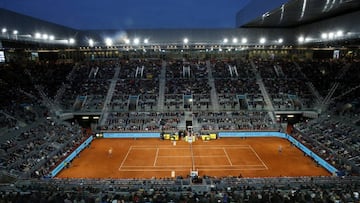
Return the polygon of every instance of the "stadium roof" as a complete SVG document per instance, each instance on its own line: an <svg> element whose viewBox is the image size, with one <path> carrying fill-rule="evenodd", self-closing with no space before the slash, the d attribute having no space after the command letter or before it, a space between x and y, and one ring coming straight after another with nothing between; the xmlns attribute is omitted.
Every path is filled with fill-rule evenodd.
<svg viewBox="0 0 360 203"><path fill-rule="evenodd" d="M286 3L281 5L280 7L273 10L265 13L261 15L255 19L241 26L242 27L294 27L305 24L311 23L325 19L349 13L360 10L360 0L291 0Z"/></svg>
<svg viewBox="0 0 360 203"><path fill-rule="evenodd" d="M105 40L111 38L115 45L122 45L127 46L133 44L135 40L148 41L147 45L158 45L164 44L169 45L174 44L183 45L184 38L189 39L189 44L198 45L220 45L224 46L241 45L267 45L289 45L319 43L327 44L340 41L353 45L359 45L360 29L360 24L352 19L360 18L360 0L274 0L272 7L279 7L273 10L264 4L261 10L266 14L260 15L255 12L257 4L268 0L252 0L245 8L238 12L237 19L238 21L240 16L245 23L240 28L220 29L137 29L115 30L79 30L52 23L0 8L0 29L7 29L7 32L0 32L0 39L5 40L20 40L53 44L56 42L80 46L88 46L90 39L93 43L89 46L102 46L106 45ZM260 43L261 38L266 38L266 43ZM246 39L247 43L242 43L242 39ZM51 35L56 40L49 40ZM301 37L304 42L299 42ZM71 40L77 43L70 43ZM247 19L243 19L244 15Z"/></svg>

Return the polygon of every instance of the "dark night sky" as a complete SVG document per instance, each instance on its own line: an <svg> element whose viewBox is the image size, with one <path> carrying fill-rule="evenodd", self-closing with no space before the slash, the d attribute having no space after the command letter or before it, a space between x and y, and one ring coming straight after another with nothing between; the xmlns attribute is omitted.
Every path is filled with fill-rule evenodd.
<svg viewBox="0 0 360 203"><path fill-rule="evenodd" d="M0 7L34 17L66 26L79 29L124 29L143 28L147 29L156 28L235 28L235 23L236 13L251 0L167 0L0 0Z"/></svg>

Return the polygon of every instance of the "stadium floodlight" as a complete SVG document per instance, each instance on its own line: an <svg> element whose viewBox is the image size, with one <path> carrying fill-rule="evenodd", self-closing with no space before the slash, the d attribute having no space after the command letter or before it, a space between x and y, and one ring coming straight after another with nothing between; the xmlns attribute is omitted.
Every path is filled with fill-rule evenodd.
<svg viewBox="0 0 360 203"><path fill-rule="evenodd" d="M223 44L224 42L226 44L228 41L227 37L226 39L225 37L223 40Z"/></svg>
<svg viewBox="0 0 360 203"><path fill-rule="evenodd" d="M247 38L242 38L241 43L243 44L247 43Z"/></svg>
<svg viewBox="0 0 360 203"><path fill-rule="evenodd" d="M284 43L283 42L283 39L281 38L279 38L277 42L280 44Z"/></svg>
<svg viewBox="0 0 360 203"><path fill-rule="evenodd" d="M232 42L235 43L239 42L238 41L238 39L237 38L233 38Z"/></svg>
<svg viewBox="0 0 360 203"><path fill-rule="evenodd" d="M94 42L93 39L89 39L88 42L89 46L92 47L94 46Z"/></svg>
<svg viewBox="0 0 360 203"><path fill-rule="evenodd" d="M328 38L331 39L335 38L334 37L334 33L333 32L329 32L328 34Z"/></svg>
<svg viewBox="0 0 360 203"><path fill-rule="evenodd" d="M54 41L52 40L56 40L55 39L54 35L50 35L49 38L49 40Z"/></svg>
<svg viewBox="0 0 360 203"><path fill-rule="evenodd" d="M144 42L146 44L150 43L149 42L149 40L148 39L144 39L143 43Z"/></svg>
<svg viewBox="0 0 360 203"><path fill-rule="evenodd" d="M342 30L338 30L336 33L336 37L342 37L343 35L343 31Z"/></svg>
<svg viewBox="0 0 360 203"><path fill-rule="evenodd" d="M70 38L68 42L71 44L74 44L75 43L75 39L71 38Z"/></svg>
<svg viewBox="0 0 360 203"><path fill-rule="evenodd" d="M259 42L261 43L259 44L264 44L266 41L266 39L262 37L263 38L260 38Z"/></svg>
<svg viewBox="0 0 360 203"><path fill-rule="evenodd" d="M322 33L321 36L322 39L327 39L328 38L328 34L326 33Z"/></svg>
<svg viewBox="0 0 360 203"><path fill-rule="evenodd" d="M189 42L188 38L184 38L183 40L184 44L187 44Z"/></svg>
<svg viewBox="0 0 360 203"><path fill-rule="evenodd" d="M17 29L16 31L15 29L13 32L14 35L17 35L18 33Z"/></svg>
<svg viewBox="0 0 360 203"><path fill-rule="evenodd" d="M111 38L106 38L105 41L105 45L108 46L112 46L113 42Z"/></svg>
<svg viewBox="0 0 360 203"><path fill-rule="evenodd" d="M130 40L129 39L125 39L125 44L130 44Z"/></svg>
<svg viewBox="0 0 360 203"><path fill-rule="evenodd" d="M40 39L41 38L41 34L39 33L35 33L35 37L36 39Z"/></svg>
<svg viewBox="0 0 360 203"><path fill-rule="evenodd" d="M301 35L298 39L299 44L300 43L303 43L305 40L306 39L302 36Z"/></svg>
<svg viewBox="0 0 360 203"><path fill-rule="evenodd" d="M48 39L48 35L47 34L43 34L42 37L45 41L46 40Z"/></svg>
<svg viewBox="0 0 360 203"><path fill-rule="evenodd" d="M3 34L7 32L7 29L6 28L2 28L2 32Z"/></svg>
<svg viewBox="0 0 360 203"><path fill-rule="evenodd" d="M140 39L138 38L134 38L133 42L136 46L137 45L140 43Z"/></svg>

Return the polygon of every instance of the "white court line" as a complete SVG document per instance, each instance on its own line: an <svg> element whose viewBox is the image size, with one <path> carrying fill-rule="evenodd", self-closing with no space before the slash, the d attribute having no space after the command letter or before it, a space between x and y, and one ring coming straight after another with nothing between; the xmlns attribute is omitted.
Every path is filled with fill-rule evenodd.
<svg viewBox="0 0 360 203"><path fill-rule="evenodd" d="M267 169L261 168L232 168L234 169L228 168L223 168L221 169L219 170L225 171L237 171L235 170L241 171L239 170L244 171L262 171ZM220 169L213 168L197 168L205 171L220 171L218 170Z"/></svg>
<svg viewBox="0 0 360 203"><path fill-rule="evenodd" d="M265 167L267 171L268 169L268 168L261 158L260 158L254 149L250 146L249 147L261 162Z"/></svg>
<svg viewBox="0 0 360 203"><path fill-rule="evenodd" d="M156 155L154 161L153 166L156 166L156 162L158 157L159 149L160 148L157 148L156 153Z"/></svg>
<svg viewBox="0 0 360 203"><path fill-rule="evenodd" d="M172 148L166 147L158 147L160 149L169 149L174 150L183 149L187 149L189 148L181 147ZM146 149L155 149L156 147L134 147L136 148L132 148L137 150Z"/></svg>
<svg viewBox="0 0 360 203"><path fill-rule="evenodd" d="M198 165L198 168L205 167L213 168L228 167L236 167L234 168L239 167L260 167L264 168L264 165L231 165L233 166L227 165L215 165L217 166L209 165ZM155 168L153 167L155 166L141 166L135 165L137 166L124 166L121 168L147 168L151 167L149 168ZM178 165L172 165L158 166L160 165L156 166L154 167L158 167L164 168L171 167L169 168L173 167L183 167L188 168L188 166Z"/></svg>
<svg viewBox="0 0 360 203"><path fill-rule="evenodd" d="M224 145L214 146L198 145L194 145L194 148L204 148L208 149L209 148L214 149L212 148L219 149L220 149L224 147L228 147L243 148L247 148L250 146L248 145Z"/></svg>
<svg viewBox="0 0 360 203"><path fill-rule="evenodd" d="M222 145L218 147L216 146L213 147L205 145L197 145L199 146L195 146L195 149L200 146L206 147L208 149L223 149L224 152L226 156L221 155L215 156L193 156L196 157L227 157L228 161L229 161L230 165L203 166L198 166L198 168L206 167L210 167L207 169L201 169L204 170L215 170L213 171L220 170L268 170L268 167L266 165L258 155L254 149L249 145ZM224 147L224 146L230 148L234 147L235 148L246 148L251 149L256 156L261 161L262 165L233 165ZM174 150L175 149L172 147L155 147L151 146L147 147L139 146L130 146L130 147L118 170L121 171L161 171L163 170L155 169L143 169L145 168L150 166L123 166L126 160L129 155L131 150L142 149L157 149L157 150L153 166L149 167L179 167L183 167L187 170L188 166L177 165L173 166L156 166L157 159L160 157L193 157L191 156L159 156L158 154L160 149L170 149ZM234 168L230 169L222 168L219 167L246 167L241 169ZM129 167L138 168L142 168L142 170L140 169L133 169L135 170L127 169L123 169L126 168L131 168ZM189 149L186 147L182 148L174 148L176 149ZM266 167L264 168L266 169L261 169L255 167ZM246 168L248 167L254 167L256 168ZM163 171L169 171L165 169L164 169ZM211 168L215 168L216 169L211 169Z"/></svg>
<svg viewBox="0 0 360 203"><path fill-rule="evenodd" d="M118 170L120 171L122 167L125 162L125 161L127 158L129 154L132 149L132 147L131 145L128 151L121 164Z"/></svg>
<svg viewBox="0 0 360 203"><path fill-rule="evenodd" d="M180 156L169 156L165 155L165 156L162 155L157 157L161 158L164 157L164 158L171 157L181 158L182 157L186 158L187 157L202 157L207 158L207 157L211 158L216 157L225 157L225 155L220 155L210 156L212 155L206 156L199 155L193 156L186 156L188 155Z"/></svg>
<svg viewBox="0 0 360 203"><path fill-rule="evenodd" d="M223 145L217 146L199 145L193 145L194 150L195 149L199 148L214 149L222 149L224 147L244 148L248 148L251 146L249 145ZM164 146L161 145L157 147L159 148L162 149L188 149L188 147L182 147L178 145L176 148L172 147ZM135 146L135 145L131 147L134 149L152 149L157 148L153 146Z"/></svg>
<svg viewBox="0 0 360 203"><path fill-rule="evenodd" d="M189 169L187 168L183 168L179 169L175 168L170 169L165 169L161 168L163 169L145 169L147 170L139 169L121 169L121 171L128 171L132 172L141 171L174 171L172 170L179 171L189 171ZM243 168L241 169L221 169L221 171L232 171L236 170L243 171L254 171L254 170L258 171L263 170L267 170L263 168L262 169L258 168ZM219 171L219 169L208 169L204 168L206 169L202 169L200 170L209 171Z"/></svg>
<svg viewBox="0 0 360 203"><path fill-rule="evenodd" d="M187 168L190 166L191 167L190 163L188 166L184 165L186 166L182 165L170 165L158 166L160 165L153 167L155 166L123 166L122 169L127 168L158 168L156 167L163 168L173 168L171 167L184 168L182 167Z"/></svg>
<svg viewBox="0 0 360 203"><path fill-rule="evenodd" d="M227 153L224 147L223 146L223 150L230 164L230 166L234 166L233 165L231 161L230 158Z"/></svg>
<svg viewBox="0 0 360 203"><path fill-rule="evenodd" d="M174 168L176 169L172 169L168 168L170 169L148 169L144 170L140 169L123 169L120 171L128 171L132 172L143 171L147 172L150 171L148 172L155 171L175 171L173 170L178 171L189 171L188 167L187 169L178 169Z"/></svg>

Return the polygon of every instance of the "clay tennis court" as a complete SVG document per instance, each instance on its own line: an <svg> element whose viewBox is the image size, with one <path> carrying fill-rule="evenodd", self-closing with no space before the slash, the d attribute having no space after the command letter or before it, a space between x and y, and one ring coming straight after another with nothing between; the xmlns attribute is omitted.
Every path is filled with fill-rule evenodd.
<svg viewBox="0 0 360 203"><path fill-rule="evenodd" d="M299 176L328 176L332 175L323 168L319 166L310 158L306 156L298 149L290 144L287 140L279 138L224 138L208 141L197 140L190 145L187 141L176 141L176 145L171 141L152 138L136 139L130 139L121 138L117 139L95 139L88 148L81 152L79 157L75 158L72 162L69 167L63 170L58 174L57 178L167 178L173 175L186 177L190 174L190 170L194 169L198 171L199 176L207 175L220 177L227 176L262 177ZM113 150L109 155L109 149Z"/></svg>

